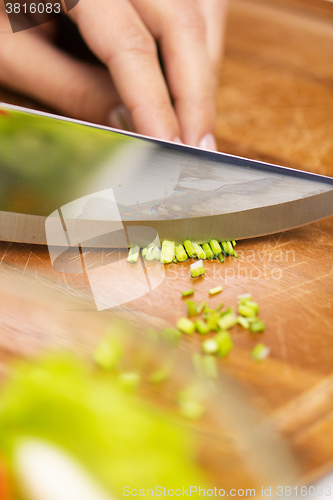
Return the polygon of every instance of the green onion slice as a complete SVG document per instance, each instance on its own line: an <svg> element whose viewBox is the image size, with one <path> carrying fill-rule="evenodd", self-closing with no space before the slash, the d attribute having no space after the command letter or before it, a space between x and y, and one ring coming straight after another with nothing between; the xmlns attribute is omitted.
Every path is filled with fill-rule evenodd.
<svg viewBox="0 0 333 500"><path fill-rule="evenodd" d="M195 329L195 324L189 319L185 317L183 317L179 319L176 326L182 332L189 335L194 333Z"/></svg>
<svg viewBox="0 0 333 500"><path fill-rule="evenodd" d="M248 329L250 328L250 324L247 318L246 318L242 316L238 316L237 319L238 324L240 324L244 329Z"/></svg>
<svg viewBox="0 0 333 500"><path fill-rule="evenodd" d="M238 313L243 316L248 317L252 317L256 315L256 313L254 309L250 307L248 307L247 303L245 304L239 304L238 307Z"/></svg>
<svg viewBox="0 0 333 500"><path fill-rule="evenodd" d="M219 344L216 339L213 338L205 340L202 344L202 349L204 353L209 354L216 354L219 350Z"/></svg>
<svg viewBox="0 0 333 500"><path fill-rule="evenodd" d="M226 330L234 326L237 322L237 318L235 315L233 311L226 313L225 315L223 312L223 314L219 320L218 321L218 325L221 329L222 330Z"/></svg>
<svg viewBox="0 0 333 500"><path fill-rule="evenodd" d="M130 247L129 253L127 259L128 263L129 261L132 265L132 263L136 263L139 257L140 252L140 248L139 246L135 246L131 248Z"/></svg>
<svg viewBox="0 0 333 500"><path fill-rule="evenodd" d="M198 306L198 312L200 315L205 308L206 306L207 308L207 303L208 302L204 301L199 305L201 306Z"/></svg>
<svg viewBox="0 0 333 500"><path fill-rule="evenodd" d="M210 246L215 256L218 256L222 251L221 247L217 240L213 239L210 242Z"/></svg>
<svg viewBox="0 0 333 500"><path fill-rule="evenodd" d="M164 240L162 244L161 258L160 259L161 263L166 264L170 263L173 261L175 254L175 245L174 241Z"/></svg>
<svg viewBox="0 0 333 500"><path fill-rule="evenodd" d="M200 313L198 313L198 308L197 303L191 300L186 300L186 303L188 307L188 314L190 317L195 316L196 316Z"/></svg>
<svg viewBox="0 0 333 500"><path fill-rule="evenodd" d="M246 303L248 301L252 301L252 295L250 293L247 293L243 294L237 296L239 302L242 303Z"/></svg>
<svg viewBox="0 0 333 500"><path fill-rule="evenodd" d="M188 256L182 244L180 244L175 246L175 255L177 259L179 262L183 262L187 260L188 258Z"/></svg>
<svg viewBox="0 0 333 500"><path fill-rule="evenodd" d="M193 243L195 250L196 254L199 260L200 259L205 260L206 258L206 254L203 249L202 246L196 243Z"/></svg>
<svg viewBox="0 0 333 500"><path fill-rule="evenodd" d="M210 331L210 329L207 323L203 320L197 320L195 324L196 329L201 335L205 335L209 333Z"/></svg>
<svg viewBox="0 0 333 500"><path fill-rule="evenodd" d="M250 331L253 333L260 333L264 331L265 329L265 325L264 321L258 320L257 320L250 323Z"/></svg>
<svg viewBox="0 0 333 500"><path fill-rule="evenodd" d="M212 259L214 258L214 254L208 243L204 243L202 246L203 249L206 255L207 260L208 259Z"/></svg>
<svg viewBox="0 0 333 500"><path fill-rule="evenodd" d="M225 331L222 331L217 334L214 338L217 342L219 346L218 353L219 357L226 357L232 349L233 347L233 342L229 332Z"/></svg>
<svg viewBox="0 0 333 500"><path fill-rule="evenodd" d="M190 258L194 258L196 255L195 249L192 242L189 240L185 240L183 246L184 244L185 249L187 253Z"/></svg>
<svg viewBox="0 0 333 500"><path fill-rule="evenodd" d="M256 361L261 361L267 358L270 352L270 349L266 346L263 344L259 344L255 346L251 352L251 357Z"/></svg>
<svg viewBox="0 0 333 500"><path fill-rule="evenodd" d="M152 246L148 246L147 249L146 255L145 257L147 261L151 261L154 260L155 256L155 245L150 245Z"/></svg>
<svg viewBox="0 0 333 500"><path fill-rule="evenodd" d="M190 268L191 276L194 278L204 274L205 273L205 269L203 265L203 261L201 259L193 264L191 264Z"/></svg>

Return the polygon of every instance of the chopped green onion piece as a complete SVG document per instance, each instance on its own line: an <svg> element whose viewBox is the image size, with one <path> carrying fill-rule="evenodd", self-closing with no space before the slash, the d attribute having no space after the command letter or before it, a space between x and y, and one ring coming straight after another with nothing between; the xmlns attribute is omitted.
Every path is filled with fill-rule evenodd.
<svg viewBox="0 0 333 500"><path fill-rule="evenodd" d="M202 320L197 320L195 324L196 329L201 335L205 335L209 333L210 331L210 329L206 322Z"/></svg>
<svg viewBox="0 0 333 500"><path fill-rule="evenodd" d="M226 246L226 242L221 242L222 251L225 256L229 255L228 254L228 247Z"/></svg>
<svg viewBox="0 0 333 500"><path fill-rule="evenodd" d="M171 261L175 264L178 264L178 262L176 258L175 258Z"/></svg>
<svg viewBox="0 0 333 500"><path fill-rule="evenodd" d="M223 289L222 286L217 286L217 287L210 289L209 292L210 295L214 295L218 293L222 292Z"/></svg>
<svg viewBox="0 0 333 500"><path fill-rule="evenodd" d="M198 308L198 314L201 314L204 309L207 305L207 302L205 301L203 301Z"/></svg>
<svg viewBox="0 0 333 500"><path fill-rule="evenodd" d="M249 293L245 293L247 294L242 294L237 297L239 302L242 303L246 303L248 301L252 301L252 295Z"/></svg>
<svg viewBox="0 0 333 500"><path fill-rule="evenodd" d="M234 253L233 247L232 246L230 242L231 241L224 241L226 242L221 242L221 244L225 254L229 255L233 255Z"/></svg>
<svg viewBox="0 0 333 500"><path fill-rule="evenodd" d="M248 300L244 305L249 308L252 308L254 312L254 314L258 314L259 312L259 307L257 303L251 300Z"/></svg>
<svg viewBox="0 0 333 500"><path fill-rule="evenodd" d="M180 404L180 414L184 417L191 420L196 420L202 417L205 412L205 407L201 404L195 401L191 401L189 400L187 401L181 401Z"/></svg>
<svg viewBox="0 0 333 500"><path fill-rule="evenodd" d="M142 251L142 257L145 258L147 253L147 248L143 248Z"/></svg>
<svg viewBox="0 0 333 500"><path fill-rule="evenodd" d="M188 307L188 314L190 317L199 315L198 314L198 308L197 303L191 300L186 300L186 303Z"/></svg>
<svg viewBox="0 0 333 500"><path fill-rule="evenodd" d="M155 245L150 245L152 246L148 246L147 249L146 255L145 257L147 261L151 261L154 260L155 256Z"/></svg>
<svg viewBox="0 0 333 500"><path fill-rule="evenodd" d="M246 318L242 316L238 316L237 319L238 324L240 324L244 329L248 329L250 328L250 324L247 318Z"/></svg>
<svg viewBox="0 0 333 500"><path fill-rule="evenodd" d="M136 263L138 259L140 251L140 247L139 246L135 246L131 248L130 247L129 253L127 259L128 263L129 261L132 265L132 263Z"/></svg>
<svg viewBox="0 0 333 500"><path fill-rule="evenodd" d="M214 310L212 312L207 314L205 318L207 322L208 328L209 326L210 331L219 329L218 328L218 324L220 316L218 312Z"/></svg>
<svg viewBox="0 0 333 500"><path fill-rule="evenodd" d="M156 245L154 249L154 260L156 260L160 261L161 253L161 249Z"/></svg>
<svg viewBox="0 0 333 500"><path fill-rule="evenodd" d="M188 289L190 290L183 291L182 294L183 297L189 296L194 294L194 289Z"/></svg>
<svg viewBox="0 0 333 500"><path fill-rule="evenodd" d="M180 331L174 328L168 327L161 332L161 337L165 340L178 344L179 341L181 337Z"/></svg>
<svg viewBox="0 0 333 500"><path fill-rule="evenodd" d="M236 259L239 258L239 257L238 253L234 250L233 255Z"/></svg>
<svg viewBox="0 0 333 500"><path fill-rule="evenodd" d="M247 306L247 304L239 304L238 307L238 311L240 315L247 317L252 317L256 314L253 308Z"/></svg>
<svg viewBox="0 0 333 500"><path fill-rule="evenodd" d="M258 320L257 321L253 321L250 325L250 331L253 333L259 333L264 331L265 329L265 325L264 321Z"/></svg>
<svg viewBox="0 0 333 500"><path fill-rule="evenodd" d="M195 329L195 324L189 319L185 317L183 317L179 319L176 326L182 332L189 335L194 333Z"/></svg>
<svg viewBox="0 0 333 500"><path fill-rule="evenodd" d="M190 268L191 276L194 278L204 274L205 273L205 269L203 265L203 261L201 259L193 264L191 264Z"/></svg>
<svg viewBox="0 0 333 500"><path fill-rule="evenodd" d="M223 357L227 356L232 349L233 347L233 342L229 332L225 331L224 331L217 333L214 338L217 342L219 346L218 353L219 357Z"/></svg>
<svg viewBox="0 0 333 500"><path fill-rule="evenodd" d="M149 380L150 383L156 384L156 385L161 383L168 379L170 376L170 368L169 366L167 367L163 367L158 369L150 375Z"/></svg>
<svg viewBox="0 0 333 500"><path fill-rule="evenodd" d="M222 264L224 262L224 258L221 252L218 256L218 257Z"/></svg>
<svg viewBox="0 0 333 500"><path fill-rule="evenodd" d="M183 262L187 260L188 258L188 256L182 244L180 244L175 246L175 253L176 257L179 262Z"/></svg>
<svg viewBox="0 0 333 500"><path fill-rule="evenodd" d="M221 329L222 330L226 330L234 326L237 322L237 318L234 313L233 311L226 314L224 314L218 321L218 325Z"/></svg>
<svg viewBox="0 0 333 500"><path fill-rule="evenodd" d="M214 356L210 355L204 355L202 359L202 366L204 374L209 378L216 379L218 378L218 372L216 360Z"/></svg>
<svg viewBox="0 0 333 500"><path fill-rule="evenodd" d="M202 345L203 352L204 352L207 354L213 354L217 353L219 349L219 345L217 341L213 338L212 339L208 339L203 342Z"/></svg>
<svg viewBox="0 0 333 500"><path fill-rule="evenodd" d="M125 373L120 373L118 377L119 382L122 388L126 390L131 391L137 388L141 380L141 379L140 375L134 372L123 372Z"/></svg>
<svg viewBox="0 0 333 500"><path fill-rule="evenodd" d="M222 251L221 247L217 240L213 239L210 242L210 246L215 256L218 256Z"/></svg>
<svg viewBox="0 0 333 500"><path fill-rule="evenodd" d="M232 313L233 313L233 309L234 308L230 307L226 310L224 311L219 315L222 317L226 315L228 315Z"/></svg>
<svg viewBox="0 0 333 500"><path fill-rule="evenodd" d="M161 258L160 259L161 263L166 264L170 263L173 261L175 253L175 243L172 241L164 240L162 244Z"/></svg>
<svg viewBox="0 0 333 500"><path fill-rule="evenodd" d="M236 241L234 240L232 240L232 244L234 248L236 245Z"/></svg>
<svg viewBox="0 0 333 500"><path fill-rule="evenodd" d="M206 258L206 254L203 249L201 245L198 244L193 242L193 245L195 249L196 254L199 259L205 260Z"/></svg>
<svg viewBox="0 0 333 500"><path fill-rule="evenodd" d="M184 244L185 249L187 253L190 258L194 258L196 255L195 250L193 244L190 240L185 240L183 246Z"/></svg>
<svg viewBox="0 0 333 500"><path fill-rule="evenodd" d="M216 307L215 310L216 311L218 312L223 308L224 304L222 301L219 305L219 306Z"/></svg>
<svg viewBox="0 0 333 500"><path fill-rule="evenodd" d="M208 259L212 259L214 258L214 254L211 249L208 243L204 243L202 246L203 249L206 255L207 260Z"/></svg>
<svg viewBox="0 0 333 500"><path fill-rule="evenodd" d="M98 366L105 370L109 370L115 368L118 364L123 355L123 349L122 345L119 340L111 336L106 336L97 347L94 354L94 360Z"/></svg>
<svg viewBox="0 0 333 500"><path fill-rule="evenodd" d="M229 255L234 255L235 252L232 245L230 241L227 241L226 244L229 251L228 250Z"/></svg>
<svg viewBox="0 0 333 500"><path fill-rule="evenodd" d="M261 361L268 357L270 350L268 347L263 344L259 344L255 346L251 352L251 357L256 361Z"/></svg>

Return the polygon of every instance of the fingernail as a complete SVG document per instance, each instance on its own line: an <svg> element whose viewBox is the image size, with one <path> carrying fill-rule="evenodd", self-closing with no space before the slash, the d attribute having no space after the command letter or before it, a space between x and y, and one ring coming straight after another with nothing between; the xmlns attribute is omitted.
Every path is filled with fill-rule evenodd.
<svg viewBox="0 0 333 500"><path fill-rule="evenodd" d="M216 151L217 151L217 145L214 137L213 134L209 133L202 138L199 144L199 148L207 150Z"/></svg>
<svg viewBox="0 0 333 500"><path fill-rule="evenodd" d="M110 111L108 118L108 122L111 127L129 131L134 131L134 127L130 113L124 105L120 105Z"/></svg>
<svg viewBox="0 0 333 500"><path fill-rule="evenodd" d="M175 137L173 140L174 143L183 144L183 143L179 137Z"/></svg>

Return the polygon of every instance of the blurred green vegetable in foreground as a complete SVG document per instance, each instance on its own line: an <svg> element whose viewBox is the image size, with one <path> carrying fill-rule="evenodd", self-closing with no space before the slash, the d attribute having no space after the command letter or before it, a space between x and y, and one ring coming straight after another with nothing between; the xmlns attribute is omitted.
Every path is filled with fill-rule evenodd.
<svg viewBox="0 0 333 500"><path fill-rule="evenodd" d="M13 375L4 385L0 392L0 449L14 473L15 466L13 460L16 444L24 437L43 439L60 446L70 454L106 488L112 495L120 497L124 486L135 488L153 488L158 485L174 488L196 484L204 485L203 472L195 462L195 436L185 427L176 423L169 414L160 412L139 398L120 390L109 377L68 357L59 356L46 358L37 364L24 363L13 370Z"/></svg>

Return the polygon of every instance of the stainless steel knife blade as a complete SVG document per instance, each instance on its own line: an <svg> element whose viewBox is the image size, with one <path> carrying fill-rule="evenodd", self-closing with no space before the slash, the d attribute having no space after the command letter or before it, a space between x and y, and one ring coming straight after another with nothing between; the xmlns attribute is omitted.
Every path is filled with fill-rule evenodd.
<svg viewBox="0 0 333 500"><path fill-rule="evenodd" d="M241 239L273 233L309 223L333 214L333 178L220 153L205 151L196 148L154 139L105 127L5 104L0 105L0 240L46 244L45 223L48 216L69 207L88 196L94 201L89 210L83 209L69 217L88 228L93 226L93 234L110 232L110 222L122 221L123 226L151 227L156 230L161 240L170 239L181 242L185 239L202 242L215 238L222 240ZM98 194L111 189L119 212L114 221L108 203L102 202ZM113 246L109 239L95 241L94 246ZM63 241L63 236L59 235L59 246Z"/></svg>

